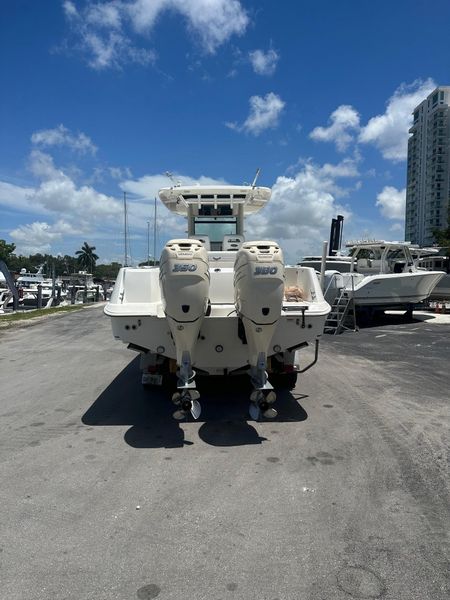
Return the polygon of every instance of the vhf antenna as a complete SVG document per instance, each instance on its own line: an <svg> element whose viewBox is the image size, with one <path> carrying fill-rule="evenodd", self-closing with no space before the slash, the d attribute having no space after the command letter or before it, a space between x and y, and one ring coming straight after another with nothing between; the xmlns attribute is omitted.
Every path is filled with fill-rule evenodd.
<svg viewBox="0 0 450 600"><path fill-rule="evenodd" d="M174 187L179 187L181 184L181 182L175 178L174 174L172 172L166 171L165 174L172 182L174 185Z"/></svg>
<svg viewBox="0 0 450 600"><path fill-rule="evenodd" d="M260 174L261 169L259 168L257 168L254 179L253 180L251 187L255 187L256 183L257 180Z"/></svg>

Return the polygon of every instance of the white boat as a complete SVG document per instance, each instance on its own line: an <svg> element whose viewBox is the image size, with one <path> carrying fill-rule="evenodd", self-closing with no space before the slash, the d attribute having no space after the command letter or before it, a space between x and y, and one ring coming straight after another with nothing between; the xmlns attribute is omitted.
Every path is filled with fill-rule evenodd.
<svg viewBox="0 0 450 600"><path fill-rule="evenodd" d="M351 253L352 259L350 272L337 274L327 270L325 279L328 289L344 289L349 297L353 297L356 307L370 307L384 310L388 309L405 308L411 312L413 306L429 297L433 289L446 273L442 271L426 271L417 267L412 257L408 242L373 241L366 242L350 242L346 245L352 247ZM333 280L343 283L333 284ZM329 299L329 293L324 294Z"/></svg>
<svg viewBox="0 0 450 600"><path fill-rule="evenodd" d="M448 250L444 248L411 248L412 255L416 258L416 264L419 269L424 269L428 271L444 271L445 275L437 284L432 291L429 297L429 301L446 301L450 300L450 258L448 255Z"/></svg>
<svg viewBox="0 0 450 600"><path fill-rule="evenodd" d="M39 290L40 290L42 305L49 306L52 302L57 290L59 289L59 297L64 297L65 292L61 292L62 281L59 278L54 281L43 273L43 266L42 264L36 272L27 272L26 269L21 269L20 274L15 282L18 289L20 301L23 306L34 307L37 305Z"/></svg>
<svg viewBox="0 0 450 600"><path fill-rule="evenodd" d="M265 187L247 186L207 186L185 187L175 186L159 190L159 198L170 211L187 218L188 238L169 241L162 252L159 267L120 268L112 295L103 312L111 318L114 336L141 353L142 384L160 384L172 374L177 373L177 391L172 398L177 407L173 417L182 419L190 412L196 419L200 413L195 375L227 375L248 372L254 388L250 398L250 413L253 418L276 416L274 387L294 387L297 375L317 362L318 344L330 306L324 299L316 273L313 268L284 265L282 250L275 241L244 241L244 216L261 210L270 199L271 190ZM315 357L313 362L300 371L295 361L296 350L315 342Z"/></svg>
<svg viewBox="0 0 450 600"><path fill-rule="evenodd" d="M335 270L341 273L350 272L352 261L352 256L337 254L335 255L327 255L325 258L325 270ZM318 255L310 255L308 256L304 256L302 260L298 264L301 266L307 266L315 269L315 270L320 272L322 257Z"/></svg>
<svg viewBox="0 0 450 600"><path fill-rule="evenodd" d="M47 277L43 272L43 265L41 265L36 272L27 272L25 268L21 269L19 277L16 280L16 285L18 289L21 302L25 306L34 306L37 304L38 292L39 294L38 286L40 286L42 303L45 305L52 296L53 283L52 279Z"/></svg>

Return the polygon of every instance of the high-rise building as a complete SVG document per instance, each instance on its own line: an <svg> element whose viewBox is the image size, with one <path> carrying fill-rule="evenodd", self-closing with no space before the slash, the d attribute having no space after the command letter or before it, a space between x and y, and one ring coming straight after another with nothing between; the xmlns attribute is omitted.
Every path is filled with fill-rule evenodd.
<svg viewBox="0 0 450 600"><path fill-rule="evenodd" d="M409 131L411 135L408 141L407 181L406 204L405 239L421 246L427 246L434 242L432 231L437 228L442 230L447 226L449 211L450 141L450 87L437 87L421 104L416 107L413 113L413 124Z"/></svg>

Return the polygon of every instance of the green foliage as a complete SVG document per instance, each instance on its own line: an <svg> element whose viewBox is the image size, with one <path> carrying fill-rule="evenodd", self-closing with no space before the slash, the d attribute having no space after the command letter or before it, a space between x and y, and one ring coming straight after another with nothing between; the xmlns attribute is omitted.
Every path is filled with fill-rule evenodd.
<svg viewBox="0 0 450 600"><path fill-rule="evenodd" d="M0 260L2 260L7 263L9 260L10 256L14 251L16 247L14 243L8 244L5 240L1 239L0 239Z"/></svg>
<svg viewBox="0 0 450 600"><path fill-rule="evenodd" d="M94 253L95 247L84 243L82 249L76 252L77 257L66 255L53 256L48 254L42 254L38 253L33 255L27 256L18 255L14 254L15 244L8 244L3 240L0 239L0 260L4 260L9 270L14 273L19 273L23 268L28 272L36 272L41 265L44 265L44 273L49 276L53 276L53 271L56 277L77 272L80 270L93 271L97 279L115 280L122 265L116 262L96 266L98 256ZM88 257L80 260L81 255Z"/></svg>
<svg viewBox="0 0 450 600"><path fill-rule="evenodd" d="M76 251L75 254L78 255L78 261L79 267L83 270L89 271L90 273L94 273L96 262L99 257L94 252L96 248L95 246L89 246L85 241L81 249Z"/></svg>
<svg viewBox="0 0 450 600"><path fill-rule="evenodd" d="M28 272L34 272L42 265L44 265L44 272L51 277L54 268L55 276L58 276L71 273L78 270L78 266L77 259L68 255L55 257L51 255L38 253L30 256L18 256L14 254L10 255L7 264L10 271L15 272L20 272L21 269L25 269Z"/></svg>
<svg viewBox="0 0 450 600"><path fill-rule="evenodd" d="M435 241L439 246L447 248L450 250L450 208L449 211L447 226L446 228L442 229L435 228L432 233L434 237Z"/></svg>
<svg viewBox="0 0 450 600"><path fill-rule="evenodd" d="M120 263L114 262L110 264L101 264L96 266L95 273L96 279L111 280L115 280L118 274L119 269L123 266Z"/></svg>

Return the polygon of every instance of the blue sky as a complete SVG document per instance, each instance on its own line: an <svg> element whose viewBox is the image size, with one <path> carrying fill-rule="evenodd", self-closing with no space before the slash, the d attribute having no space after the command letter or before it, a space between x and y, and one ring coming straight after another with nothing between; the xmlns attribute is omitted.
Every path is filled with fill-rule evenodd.
<svg viewBox="0 0 450 600"><path fill-rule="evenodd" d="M102 262L123 259L122 194L127 191L132 260L145 260L147 253L147 221L153 219L153 199L158 189L171 183L163 173L170 170L181 183L225 182L237 184L252 180L257 167L262 168L259 183L273 188L273 198L265 210L247 221L247 238L279 240L290 262L319 250L323 239L327 239L332 216L345 214L344 239L366 236L403 240L403 213L406 177L406 145L412 109L436 86L450 84L450 3L439 0L430 5L422 1L335 2L216 0L160 0L62 1L6 0L0 4L0 238L15 242L18 253L44 252L73 254L85 241L95 246ZM157 252L168 238L183 235L185 223L159 206Z"/></svg>

